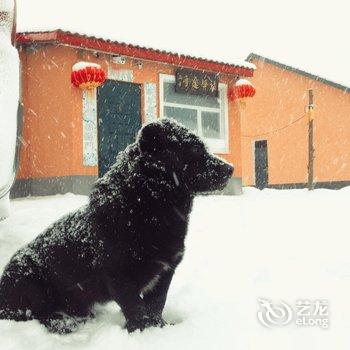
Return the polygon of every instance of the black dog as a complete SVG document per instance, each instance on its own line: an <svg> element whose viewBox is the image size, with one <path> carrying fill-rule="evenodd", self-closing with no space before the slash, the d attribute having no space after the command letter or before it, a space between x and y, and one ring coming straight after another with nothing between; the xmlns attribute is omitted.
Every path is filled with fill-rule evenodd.
<svg viewBox="0 0 350 350"><path fill-rule="evenodd" d="M232 174L233 167L208 152L203 143L198 137L179 124L169 119L163 119L157 122L148 124L140 131L137 141L117 156L116 162L105 176L98 180L90 196L89 204L57 221L28 245L17 252L6 267L0 281L0 318L22 321L37 319L51 331L61 333L70 332L81 322L92 316L92 309L95 303L115 301L119 304L126 319L126 327L129 332L151 326L163 326L162 313L173 274L184 253L184 242L194 195L198 193L223 189Z"/></svg>

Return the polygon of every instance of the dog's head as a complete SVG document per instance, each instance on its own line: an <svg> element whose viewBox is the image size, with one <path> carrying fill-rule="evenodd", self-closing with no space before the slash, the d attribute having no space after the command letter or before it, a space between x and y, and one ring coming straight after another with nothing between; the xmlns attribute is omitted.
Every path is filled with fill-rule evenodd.
<svg viewBox="0 0 350 350"><path fill-rule="evenodd" d="M148 124L141 129L138 138L139 147L141 154L151 162L158 165L168 174L168 178L174 182L175 186L192 193L196 193L212 191L223 189L226 185L233 172L233 167L229 164L209 152L201 139L182 125L171 119L165 118L156 122Z"/></svg>

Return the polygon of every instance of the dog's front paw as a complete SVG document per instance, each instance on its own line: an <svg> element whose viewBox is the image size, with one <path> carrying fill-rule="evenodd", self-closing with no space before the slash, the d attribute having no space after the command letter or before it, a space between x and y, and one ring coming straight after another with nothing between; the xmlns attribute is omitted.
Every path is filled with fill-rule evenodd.
<svg viewBox="0 0 350 350"><path fill-rule="evenodd" d="M153 322L152 326L156 327L160 327L161 328L167 325L168 323L161 317L159 318L157 318L153 320Z"/></svg>
<svg viewBox="0 0 350 350"><path fill-rule="evenodd" d="M159 327L161 328L168 324L162 319L164 318L150 318L146 316L140 319L131 320L127 320L125 327L129 333L131 333L137 330L143 331L145 328L152 327Z"/></svg>
<svg viewBox="0 0 350 350"><path fill-rule="evenodd" d="M149 321L149 317L147 316L143 316L143 317L131 319L128 319L126 323L125 327L129 333L133 332L137 330L143 331L146 327L147 328Z"/></svg>

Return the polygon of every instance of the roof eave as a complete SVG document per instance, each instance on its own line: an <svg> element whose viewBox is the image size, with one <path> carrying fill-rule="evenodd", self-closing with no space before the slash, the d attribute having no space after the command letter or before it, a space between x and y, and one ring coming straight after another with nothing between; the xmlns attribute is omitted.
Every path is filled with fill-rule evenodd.
<svg viewBox="0 0 350 350"><path fill-rule="evenodd" d="M85 48L108 53L121 55L129 57L165 63L178 66L235 75L250 77L254 75L254 70L246 67L241 67L229 64L218 62L182 55L141 47L123 43L115 42L98 38L57 30L49 32L17 33L17 44L30 45L34 43L53 43L66 45L81 48Z"/></svg>

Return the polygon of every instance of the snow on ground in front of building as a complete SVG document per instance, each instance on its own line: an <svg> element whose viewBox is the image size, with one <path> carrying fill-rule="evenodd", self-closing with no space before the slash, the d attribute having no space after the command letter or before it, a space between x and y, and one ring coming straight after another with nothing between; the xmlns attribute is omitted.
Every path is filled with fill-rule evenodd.
<svg viewBox="0 0 350 350"><path fill-rule="evenodd" d="M98 318L84 325L76 334L62 336L50 334L36 321L18 323L11 321L0 321L0 350L83 349L178 349L192 349L282 350L327 349L348 350L350 342L348 334L350 330L350 288L349 213L350 187L338 191L318 190L311 193L305 190L267 190L245 189L244 196L211 196L198 198L195 202L190 224L185 257L176 274L170 290L164 315L166 320L176 324L162 329L151 328L141 333L137 332L130 335L123 328L124 319L118 307L112 303L100 308ZM61 196L21 199L12 201L12 216L0 223L0 270L19 247L29 241L54 220L85 202L87 197L68 194ZM291 324L273 329L266 328L257 322L257 297L264 297L276 302L282 300L293 306L297 299L326 299L329 303L329 329L314 327L302 327Z"/></svg>

